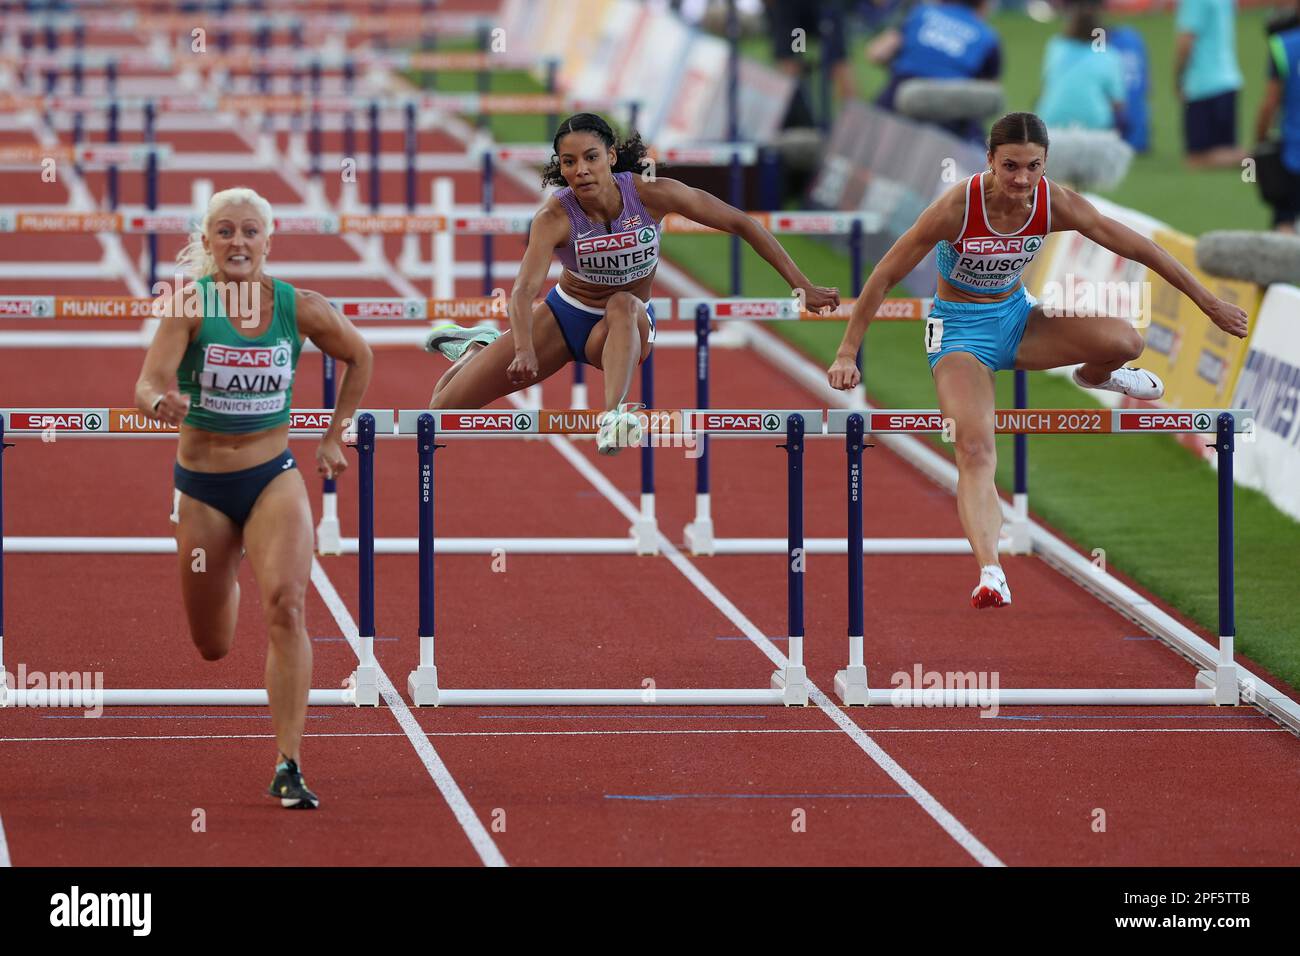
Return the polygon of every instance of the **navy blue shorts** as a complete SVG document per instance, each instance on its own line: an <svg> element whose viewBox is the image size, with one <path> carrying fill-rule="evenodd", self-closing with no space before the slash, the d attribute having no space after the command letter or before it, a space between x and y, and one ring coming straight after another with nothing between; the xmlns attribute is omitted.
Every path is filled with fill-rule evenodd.
<svg viewBox="0 0 1300 956"><path fill-rule="evenodd" d="M554 286L544 300L555 317L574 360L581 363L590 364L585 354L585 346L595 325L604 318L604 310L599 310L576 303ZM650 303L645 303L650 326L648 342L653 345L656 333L654 310Z"/></svg>
<svg viewBox="0 0 1300 956"><path fill-rule="evenodd" d="M1184 126L1186 149L1188 153L1201 153L1220 146L1234 146L1237 142L1236 91L1229 91L1217 95L1196 100L1188 100L1184 106Z"/></svg>
<svg viewBox="0 0 1300 956"><path fill-rule="evenodd" d="M177 462L174 467L174 483L177 490L222 512L239 528L243 527L256 502L267 485L281 473L296 467L292 454L287 449L277 457L263 464L239 471L214 473L193 471L183 467Z"/></svg>

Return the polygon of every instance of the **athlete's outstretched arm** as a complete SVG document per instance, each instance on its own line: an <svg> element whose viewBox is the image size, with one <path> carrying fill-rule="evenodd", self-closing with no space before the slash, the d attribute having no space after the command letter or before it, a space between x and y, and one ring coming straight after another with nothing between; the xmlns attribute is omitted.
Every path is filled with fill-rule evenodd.
<svg viewBox="0 0 1300 956"><path fill-rule="evenodd" d="M345 369L339 389L331 424L322 437L317 453L318 470L324 478L332 478L347 468L347 461L342 449L343 424L352 420L371 378L373 363L372 351L358 330L335 310L324 297L314 291L298 290L297 295L297 320L299 331L310 339L325 354L344 364Z"/></svg>
<svg viewBox="0 0 1300 956"><path fill-rule="evenodd" d="M1052 208L1053 231L1074 230L1118 255L1147 266L1188 297L1206 314L1215 325L1232 335L1243 338L1247 335L1247 315L1241 308L1218 298L1198 281L1186 268L1155 243L1115 220L1103 215L1083 197L1069 189L1053 183Z"/></svg>
<svg viewBox="0 0 1300 956"><path fill-rule="evenodd" d="M135 404L143 413L178 427L188 412L188 400L176 389L170 387L175 379L177 370L201 318L188 316L180 309L174 309L162 319L147 352L135 390Z"/></svg>
<svg viewBox="0 0 1300 956"><path fill-rule="evenodd" d="M570 224L567 215L552 197L533 219L525 252L508 304L508 315L516 354L507 370L507 376L513 385L523 385L535 380L538 374L538 362L533 343L532 328L533 304L540 293L556 248L569 240Z"/></svg>
<svg viewBox="0 0 1300 956"><path fill-rule="evenodd" d="M960 202L954 203L954 190L946 194L925 210L912 227L899 238L872 271L856 301L835 359L828 372L829 383L835 388L845 390L855 387L861 379L855 356L865 337L869 324L889 290L910 273L939 241L955 239L961 229L965 189L964 185L955 191Z"/></svg>
<svg viewBox="0 0 1300 956"><path fill-rule="evenodd" d="M833 287L817 287L807 278L772 234L756 221L739 210L708 193L672 179L656 179L638 182L638 192L649 211L661 220L665 213L676 213L700 224L739 236L776 270L792 289L803 289L806 309L813 312L839 306L839 291Z"/></svg>

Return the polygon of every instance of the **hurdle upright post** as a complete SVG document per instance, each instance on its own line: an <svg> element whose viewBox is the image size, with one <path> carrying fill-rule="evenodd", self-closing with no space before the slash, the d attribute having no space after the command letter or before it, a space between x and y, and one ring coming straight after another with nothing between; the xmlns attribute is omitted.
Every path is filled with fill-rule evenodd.
<svg viewBox="0 0 1300 956"><path fill-rule="evenodd" d="M1014 467L1013 517L1007 530L1009 552L1013 554L1030 554L1033 548L1029 525L1027 482L1027 468L1028 434L1018 431L1013 437ZM1028 408L1027 385L1027 373L1023 370L1014 370L1014 404L1017 409Z"/></svg>
<svg viewBox="0 0 1300 956"><path fill-rule="evenodd" d="M846 449L848 462L848 516L846 541L848 564L848 618L849 660L847 668L836 673L833 684L838 697L845 705L867 705L869 700L866 670L864 660L864 608L862 466L864 442L864 417L854 412L847 419Z"/></svg>
<svg viewBox="0 0 1300 956"><path fill-rule="evenodd" d="M4 621L4 503L3 494L3 476L4 452L11 445L5 444L5 416L0 414L0 708L7 705L9 691L3 653Z"/></svg>
<svg viewBox="0 0 1300 956"><path fill-rule="evenodd" d="M803 663L804 613L804 583L807 557L804 544L803 461L805 438L805 424L801 414L790 414L786 420L786 441L781 447L787 451L787 501L787 617L788 645L786 666L772 675L771 688L784 691L783 704L806 706L808 699L806 669Z"/></svg>
<svg viewBox="0 0 1300 956"><path fill-rule="evenodd" d="M1235 624L1235 541L1233 456L1235 451L1235 420L1232 414L1224 412L1217 417L1214 447L1217 455L1218 475L1218 557L1219 655L1215 670L1198 674L1198 684L1213 683L1216 705L1237 705L1240 701L1237 672L1234 660Z"/></svg>
<svg viewBox="0 0 1300 956"><path fill-rule="evenodd" d="M157 211L158 201L158 159L156 150L150 149L145 158L145 207L151 213ZM147 284L151 290L156 279L158 255L158 234L152 228L147 235ZM155 142L155 108L152 100L147 100L143 106L144 142L151 147Z"/></svg>
<svg viewBox="0 0 1300 956"><path fill-rule="evenodd" d="M335 478L324 478L322 486L322 515L316 530L317 550L320 555L337 555L342 554L341 534L337 507L337 484ZM322 352L322 407L334 410L336 401L336 364L334 358L327 353Z"/></svg>
<svg viewBox="0 0 1300 956"><path fill-rule="evenodd" d="M410 700L417 706L436 706L439 702L439 695L434 644L435 627L434 516L434 475L433 456L437 448L435 419L431 413L422 413L417 420L417 444L419 471L418 606L419 666L408 675L407 687Z"/></svg>
<svg viewBox="0 0 1300 956"><path fill-rule="evenodd" d="M739 70L739 22L735 0L728 0L726 18L726 30L728 41L727 84L726 90L728 142L734 146L738 142L739 132L738 102ZM730 204L739 210L746 208L743 195L743 175L738 151L733 148L730 161ZM738 296L742 294L742 249L740 236L734 233L730 238L731 270L731 295Z"/></svg>
<svg viewBox="0 0 1300 956"><path fill-rule="evenodd" d="M709 486L708 435L702 432L694 436L699 448L699 456L696 461L696 517L684 529L684 541L694 555L711 555L715 550ZM696 407L702 409L709 407L708 375L709 371L709 341L710 306L702 303L696 306L695 320L696 342Z"/></svg>
<svg viewBox="0 0 1300 956"><path fill-rule="evenodd" d="M863 229L861 219L855 216L850 226L849 243L851 278L850 294L855 296L859 294L862 288L863 256L862 249ZM865 396L866 386L865 353L864 342L857 348L856 363L859 370L862 390Z"/></svg>
<svg viewBox="0 0 1300 956"><path fill-rule="evenodd" d="M358 520L358 621L359 641L358 664L353 676L354 703L358 706L376 706L378 702L377 670L374 655L375 621L374 542L374 462L376 421L371 413L363 413L358 417L356 447L359 456L358 475L359 497Z"/></svg>
<svg viewBox="0 0 1300 956"><path fill-rule="evenodd" d="M629 531L636 541L636 554L641 555L658 554L658 540L655 501L653 435L644 437L640 451L641 459L641 487L639 515ZM647 410L654 409L653 350L641 367L641 400ZM580 363L575 363L575 368L580 367Z"/></svg>
<svg viewBox="0 0 1300 956"><path fill-rule="evenodd" d="M412 216L416 215L418 176L417 168L418 136L416 106L414 101L408 100L404 105L404 154L405 168L405 202L407 215ZM408 231L403 237L400 263L402 271L409 273L417 273L419 266L420 242L418 234Z"/></svg>

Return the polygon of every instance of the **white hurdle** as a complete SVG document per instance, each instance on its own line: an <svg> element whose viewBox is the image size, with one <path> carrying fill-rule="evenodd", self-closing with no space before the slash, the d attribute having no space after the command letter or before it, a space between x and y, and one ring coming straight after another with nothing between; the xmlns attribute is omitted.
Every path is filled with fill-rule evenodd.
<svg viewBox="0 0 1300 956"><path fill-rule="evenodd" d="M507 411L461 410L452 411L406 410L398 411L398 433L417 436L420 496L419 501L419 665L408 675L408 694L416 706L693 705L806 705L809 691L803 660L803 456L805 428L813 435L822 435L822 410L756 410L748 413L745 423L718 420L716 413L694 409L662 416L658 409L643 413L649 436L655 437L655 426L664 423L682 431L657 435L661 439L704 433L784 436L788 462L789 501L787 550L789 651L787 665L772 674L769 688L660 689L648 680L641 688L567 689L465 689L440 687L435 657L434 558L438 548L434 533L434 453L440 439L479 437L490 435L590 434L595 432L598 412L576 414L570 411L530 410Z"/></svg>
<svg viewBox="0 0 1300 956"><path fill-rule="evenodd" d="M265 689L134 689L102 688L102 680L90 688L80 682L46 686L27 687L21 678L10 688L3 659L4 616L4 554L11 552L42 553L174 553L175 539L148 539L40 538L20 540L18 548L3 533L3 467L7 436L76 438L102 436L133 437L155 437L150 426L157 424L134 409L0 409L0 707L68 707L92 710L106 706L266 706L269 698ZM368 629L362 625L358 664L339 689L310 689L308 698L309 706L377 706L379 702L377 669L373 655L373 619ZM298 434L320 434L329 420L311 429L300 415ZM128 550L122 549L123 540L136 546ZM25 663L18 668L20 674L26 671Z"/></svg>

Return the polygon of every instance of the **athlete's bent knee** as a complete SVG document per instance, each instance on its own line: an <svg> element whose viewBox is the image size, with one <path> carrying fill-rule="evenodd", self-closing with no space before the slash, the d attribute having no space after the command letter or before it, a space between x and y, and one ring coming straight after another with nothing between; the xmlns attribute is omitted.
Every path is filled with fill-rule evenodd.
<svg viewBox="0 0 1300 956"><path fill-rule="evenodd" d="M1121 335L1117 344L1118 357L1125 361L1137 359L1144 351L1145 343L1140 333L1135 328L1127 328Z"/></svg>
<svg viewBox="0 0 1300 956"><path fill-rule="evenodd" d="M958 435L955 446L955 450L958 466L964 470L992 470L996 465L996 448L993 443L982 437L971 439L963 439Z"/></svg>

